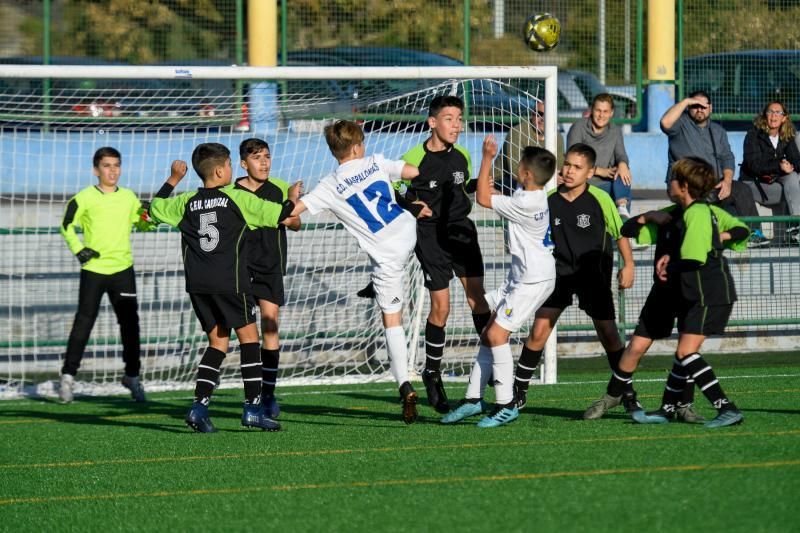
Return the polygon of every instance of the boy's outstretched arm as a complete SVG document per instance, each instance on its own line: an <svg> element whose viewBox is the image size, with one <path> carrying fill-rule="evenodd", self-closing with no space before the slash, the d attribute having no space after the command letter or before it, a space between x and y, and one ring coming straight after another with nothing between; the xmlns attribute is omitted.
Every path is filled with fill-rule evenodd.
<svg viewBox="0 0 800 533"><path fill-rule="evenodd" d="M498 151L497 143L493 135L489 135L484 140L482 148L482 158L477 181L476 200L482 207L491 208L491 196L499 193L494 187L492 176L492 163Z"/></svg>
<svg viewBox="0 0 800 533"><path fill-rule="evenodd" d="M170 175L154 197L162 198L166 198L170 195L186 174L188 167L186 162L181 160L174 160L171 165L171 171Z"/></svg>
<svg viewBox="0 0 800 533"><path fill-rule="evenodd" d="M297 181L289 188L287 196L288 196L288 201L290 201L295 205L287 218L297 217L307 209L304 203L299 199L302 192L302 181Z"/></svg>
<svg viewBox="0 0 800 533"><path fill-rule="evenodd" d="M291 230L296 231L300 230L302 223L299 216L291 214L280 222L282 224ZM291 201L296 205L300 195L302 192L302 181L298 181L290 187L287 193L287 199Z"/></svg>
<svg viewBox="0 0 800 533"><path fill-rule="evenodd" d="M623 259L623 266L618 273L618 281L620 289L627 289L633 286L635 275L635 267L632 253L632 249L628 238L623 236L617 240L617 245L620 253Z"/></svg>

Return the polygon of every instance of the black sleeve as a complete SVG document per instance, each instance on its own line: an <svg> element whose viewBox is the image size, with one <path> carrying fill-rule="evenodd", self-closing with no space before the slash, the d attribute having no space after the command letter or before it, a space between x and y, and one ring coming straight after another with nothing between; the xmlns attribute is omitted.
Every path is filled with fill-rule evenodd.
<svg viewBox="0 0 800 533"><path fill-rule="evenodd" d="M736 226L727 231L731 237L731 240L736 241L740 241L748 238L750 233L749 229L740 226Z"/></svg>
<svg viewBox="0 0 800 533"><path fill-rule="evenodd" d="M157 198L168 198L174 190L173 186L167 182L165 182L158 191L155 196Z"/></svg>
<svg viewBox="0 0 800 533"><path fill-rule="evenodd" d="M789 140L784 152L784 156L794 167L795 172L800 172L800 150L794 140Z"/></svg>
<svg viewBox="0 0 800 533"><path fill-rule="evenodd" d="M625 222L623 224L620 232L623 237L631 238L635 238L639 236L640 231L644 224L638 223L639 216L635 216L630 218Z"/></svg>
<svg viewBox="0 0 800 533"><path fill-rule="evenodd" d="M282 203L282 209L279 215L278 219L278 223L282 222L291 215L292 211L294 210L295 204L292 200L287 200Z"/></svg>
<svg viewBox="0 0 800 533"><path fill-rule="evenodd" d="M401 194L395 189L394 194L396 202L404 209L408 211L416 218L422 210L422 206L414 203L410 200Z"/></svg>
<svg viewBox="0 0 800 533"><path fill-rule="evenodd" d="M67 205L62 223L63 229L66 230L69 225L74 221L75 213L77 212L78 206L77 201L73 197Z"/></svg>
<svg viewBox="0 0 800 533"><path fill-rule="evenodd" d="M477 188L477 178L473 178L466 182L464 186L464 189L467 194L471 194L476 192Z"/></svg>
<svg viewBox="0 0 800 533"><path fill-rule="evenodd" d="M764 150L764 146L759 139L759 134L757 130L750 130L746 135L743 148L743 154L742 173L751 179L755 179L761 176L768 175L777 175L781 174L780 163L772 150Z"/></svg>

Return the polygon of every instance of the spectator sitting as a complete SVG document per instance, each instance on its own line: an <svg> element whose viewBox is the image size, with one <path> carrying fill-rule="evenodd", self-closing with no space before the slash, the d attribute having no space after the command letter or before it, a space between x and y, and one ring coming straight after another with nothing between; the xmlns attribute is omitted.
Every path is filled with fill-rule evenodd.
<svg viewBox="0 0 800 533"><path fill-rule="evenodd" d="M610 94L602 93L595 96L592 102L589 116L574 123L567 136L567 146L570 147L578 143L583 143L592 147L597 154L595 174L588 182L602 189L611 196L617 206L620 216L626 219L630 217L631 189L631 175L628 158L624 145L622 131L617 125L610 122L614 114L614 101Z"/></svg>
<svg viewBox="0 0 800 533"><path fill-rule="evenodd" d="M545 147L544 126L544 117L545 109L544 102L540 100L536 104L536 110L530 114L529 120L522 120L516 125L511 128L505 138L500 154L495 158L493 166L493 175L496 188L506 195L511 195L517 187L514 177L516 176L516 167L526 146ZM557 153L556 168L560 170L564 160L564 149L562 137L557 132Z"/></svg>
<svg viewBox="0 0 800 533"><path fill-rule="evenodd" d="M754 126L747 134L744 141L744 157L739 178L752 188L754 197L763 205L785 204L791 216L800 216L800 155L795 139L795 129L784 104L778 100L768 103L754 121ZM800 236L797 225L793 225L786 232L792 235L792 241L797 241Z"/></svg>
<svg viewBox="0 0 800 533"><path fill-rule="evenodd" d="M660 123L662 131L668 136L668 158L667 181L670 177L672 165L678 160L687 157L698 157L710 163L721 181L707 201L717 204L736 217L758 217L758 213L753 196L748 186L740 181L733 181L735 158L731 149L725 129L720 125L710 120L713 109L708 92L698 90L669 108L662 117ZM753 232L748 243L750 247L764 246L769 244L769 240L762 234L759 223L755 223Z"/></svg>

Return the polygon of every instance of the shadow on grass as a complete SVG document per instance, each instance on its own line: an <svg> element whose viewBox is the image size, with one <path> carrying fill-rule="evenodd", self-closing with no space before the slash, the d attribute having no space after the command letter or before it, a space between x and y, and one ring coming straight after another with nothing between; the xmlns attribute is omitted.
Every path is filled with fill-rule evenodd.
<svg viewBox="0 0 800 533"><path fill-rule="evenodd" d="M169 432L182 432L175 423L166 424L162 422L146 420L150 417L164 417L183 423L183 413L175 403L154 401L135 403L129 399L112 397L85 397L65 406L52 399L42 399L41 403L48 404L47 410L24 409L3 409L2 418L7 420L20 419L30 419L70 424L101 426L132 427ZM86 407L91 407L94 412L85 412Z"/></svg>

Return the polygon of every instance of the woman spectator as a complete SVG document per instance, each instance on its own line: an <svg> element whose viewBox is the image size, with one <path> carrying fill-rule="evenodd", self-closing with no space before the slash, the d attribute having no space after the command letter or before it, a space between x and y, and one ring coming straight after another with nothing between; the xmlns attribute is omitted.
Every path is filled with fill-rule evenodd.
<svg viewBox="0 0 800 533"><path fill-rule="evenodd" d="M611 94L603 93L594 97L588 117L575 122L568 132L567 143L568 148L577 143L585 143L592 147L597 154L595 175L588 182L602 189L610 195L617 206L620 216L625 219L630 218L631 188L631 175L621 129L610 121L614 114L614 102Z"/></svg>
<svg viewBox="0 0 800 533"><path fill-rule="evenodd" d="M764 205L772 205L780 203L782 194L790 215L800 216L800 151L795 141L795 130L786 107L781 101L772 101L766 105L761 113L754 119L754 126L746 135L744 142L744 151L740 179L746 182L753 190L754 196L758 202ZM800 237L798 226L794 225L787 230L794 242Z"/></svg>

